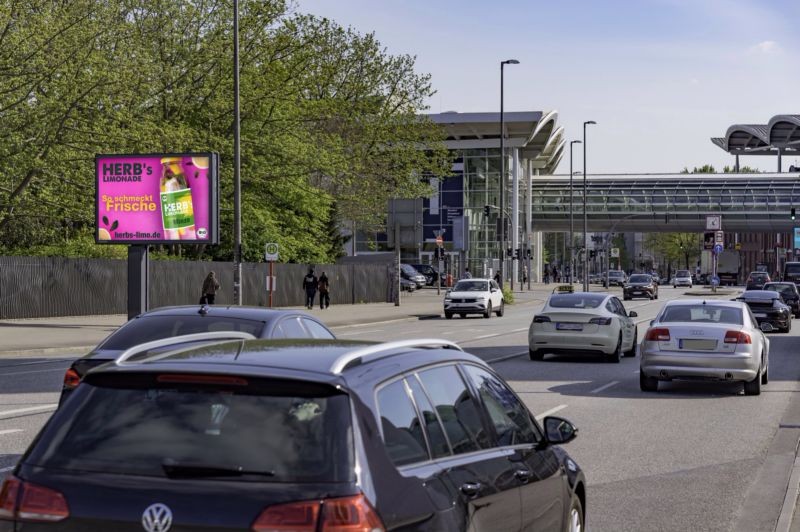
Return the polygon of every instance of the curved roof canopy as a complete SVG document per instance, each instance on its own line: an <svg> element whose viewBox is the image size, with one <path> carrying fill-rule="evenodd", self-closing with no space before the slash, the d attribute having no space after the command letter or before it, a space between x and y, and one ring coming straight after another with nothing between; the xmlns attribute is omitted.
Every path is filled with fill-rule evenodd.
<svg viewBox="0 0 800 532"><path fill-rule="evenodd" d="M729 127L724 137L717 137L711 138L712 143L731 154L752 155L776 155L779 150L784 154L800 153L800 115L787 115L773 116L767 124L736 124Z"/></svg>
<svg viewBox="0 0 800 532"><path fill-rule="evenodd" d="M563 152L564 135L562 127L557 126L558 111L540 112L503 112L503 128L505 132L504 147L520 149L520 159L532 161L535 168L539 168L542 174L551 174L557 166ZM500 113L461 113L452 111L436 114L429 114L428 118L445 128L446 136L445 144L449 149L458 150L467 149L500 148Z"/></svg>

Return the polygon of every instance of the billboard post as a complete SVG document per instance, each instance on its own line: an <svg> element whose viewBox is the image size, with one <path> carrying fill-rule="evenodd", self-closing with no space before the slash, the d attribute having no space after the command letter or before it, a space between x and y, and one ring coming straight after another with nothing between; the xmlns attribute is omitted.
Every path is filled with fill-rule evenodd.
<svg viewBox="0 0 800 532"><path fill-rule="evenodd" d="M219 156L214 152L197 153L125 154L97 155L95 159L96 181L95 216L95 242L101 245L128 244L128 314L130 318L148 310L148 246L162 244L219 244L219 201L218 182Z"/></svg>

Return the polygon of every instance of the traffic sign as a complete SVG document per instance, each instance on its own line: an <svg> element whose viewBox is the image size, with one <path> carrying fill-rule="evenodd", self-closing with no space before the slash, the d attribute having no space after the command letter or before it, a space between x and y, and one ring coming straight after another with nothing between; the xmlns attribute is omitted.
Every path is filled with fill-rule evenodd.
<svg viewBox="0 0 800 532"><path fill-rule="evenodd" d="M719 286L720 282L720 278L719 277L715 275L716 276L712 276L711 281L712 286Z"/></svg>
<svg viewBox="0 0 800 532"><path fill-rule="evenodd" d="M721 230L721 215L707 215L706 218L706 230L712 231L716 231Z"/></svg>
<svg viewBox="0 0 800 532"><path fill-rule="evenodd" d="M715 244L724 244L724 232L722 231L716 231L715 234Z"/></svg>
<svg viewBox="0 0 800 532"><path fill-rule="evenodd" d="M265 246L265 260L269 262L277 261L279 256L279 247L277 243L267 243Z"/></svg>
<svg viewBox="0 0 800 532"><path fill-rule="evenodd" d="M720 244L716 244L713 250L715 254L718 254L722 252L723 248L724 247Z"/></svg>
<svg viewBox="0 0 800 532"><path fill-rule="evenodd" d="M611 250L610 254L611 258L619 258L620 256L620 251L618 247L612 247Z"/></svg>

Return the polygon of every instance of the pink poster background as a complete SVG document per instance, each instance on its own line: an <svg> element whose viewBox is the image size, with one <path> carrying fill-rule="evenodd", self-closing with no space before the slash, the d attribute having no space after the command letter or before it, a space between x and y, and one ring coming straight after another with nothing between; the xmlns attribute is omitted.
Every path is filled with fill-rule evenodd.
<svg viewBox="0 0 800 532"><path fill-rule="evenodd" d="M174 242L209 241L211 237L209 168L201 168L193 164L192 158L204 157L208 165L212 164L211 154L197 154L193 155L123 156L97 157L97 205L96 236L99 243L167 241L162 223L160 194L160 181L163 172L162 157L182 157L181 166L191 191L194 214L196 238L189 240L169 239ZM124 210L126 205L131 209L138 207L146 210ZM116 173L121 169L129 172ZM108 233L104 233L99 230L104 228ZM154 210L147 210L154 204ZM127 165L120 168L118 164Z"/></svg>

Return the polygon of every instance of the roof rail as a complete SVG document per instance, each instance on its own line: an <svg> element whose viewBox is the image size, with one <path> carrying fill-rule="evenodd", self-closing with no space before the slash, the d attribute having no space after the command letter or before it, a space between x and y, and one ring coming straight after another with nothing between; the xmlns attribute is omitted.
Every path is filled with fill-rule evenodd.
<svg viewBox="0 0 800 532"><path fill-rule="evenodd" d="M172 337L151 341L131 347L126 350L114 360L117 367L129 364L128 360L135 355L154 349L185 343L203 341L247 340L257 338L249 333L237 331L216 331L212 332L204 332ZM153 357L149 357L143 360L153 360L167 356L174 353L176 351L170 351Z"/></svg>
<svg viewBox="0 0 800 532"><path fill-rule="evenodd" d="M382 343L373 345L349 352L337 358L331 367L331 372L335 374L339 374L357 361L365 362L367 358L378 358L389 356L395 349L406 348L439 347L464 351L455 343L447 340L437 339L413 339Z"/></svg>

